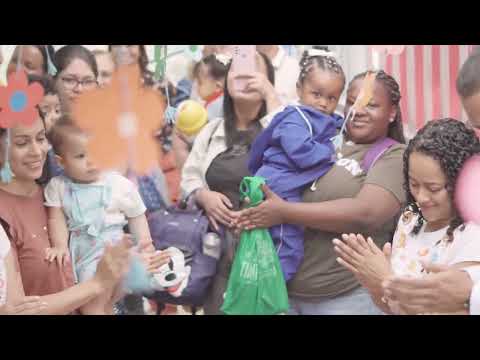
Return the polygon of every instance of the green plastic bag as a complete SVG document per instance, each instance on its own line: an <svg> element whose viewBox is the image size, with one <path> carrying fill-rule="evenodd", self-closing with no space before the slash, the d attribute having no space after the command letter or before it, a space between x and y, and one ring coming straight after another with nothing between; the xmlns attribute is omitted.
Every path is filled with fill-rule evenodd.
<svg viewBox="0 0 480 360"><path fill-rule="evenodd" d="M237 250L230 275L224 302L221 310L227 315L273 315L285 313L289 308L287 290L277 253L270 235L267 229L256 229L249 231L245 231L241 233L240 243ZM245 177L240 186L241 199L248 197L250 201L249 207L256 206L263 201L263 193L260 186L265 183L265 179L258 177Z"/></svg>

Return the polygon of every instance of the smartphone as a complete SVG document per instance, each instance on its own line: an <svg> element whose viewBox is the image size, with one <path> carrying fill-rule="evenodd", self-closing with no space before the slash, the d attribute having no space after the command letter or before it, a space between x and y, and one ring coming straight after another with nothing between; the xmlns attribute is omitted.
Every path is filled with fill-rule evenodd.
<svg viewBox="0 0 480 360"><path fill-rule="evenodd" d="M255 57L256 53L256 49L255 45L233 45L232 50L232 69L236 76L234 80L234 85L236 89L241 91L245 89L246 84L248 80L248 76L254 73L256 69Z"/></svg>

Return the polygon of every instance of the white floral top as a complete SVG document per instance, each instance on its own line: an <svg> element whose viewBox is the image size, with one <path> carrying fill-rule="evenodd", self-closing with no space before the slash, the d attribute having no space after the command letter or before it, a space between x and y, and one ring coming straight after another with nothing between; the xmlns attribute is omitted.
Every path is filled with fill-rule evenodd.
<svg viewBox="0 0 480 360"><path fill-rule="evenodd" d="M436 264L451 265L466 262L480 262L480 226L473 223L468 223L457 228L453 233L453 240L449 242L446 233L448 226L436 231L430 232L425 232L426 220L417 235L413 235L412 231L419 217L407 209L400 217L393 241L391 263L393 271L396 275L416 277L420 277L426 275L420 261L425 261Z"/></svg>

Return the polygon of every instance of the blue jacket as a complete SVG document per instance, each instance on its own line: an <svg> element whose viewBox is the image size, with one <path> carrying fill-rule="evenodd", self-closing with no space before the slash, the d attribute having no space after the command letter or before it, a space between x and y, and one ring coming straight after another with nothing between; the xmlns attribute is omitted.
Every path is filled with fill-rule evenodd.
<svg viewBox="0 0 480 360"><path fill-rule="evenodd" d="M340 130L343 124L344 120L344 118L340 115L335 113L331 115L334 118L336 126L337 129Z"/></svg>
<svg viewBox="0 0 480 360"><path fill-rule="evenodd" d="M287 106L285 110L275 116L269 126L258 136L252 145L249 166L251 173L265 178L270 188L280 196L287 198L299 198L304 187L325 174L335 162L335 151L330 139L336 135L339 119L329 116L310 107L299 105L298 107L307 118L308 123L297 110L295 106Z"/></svg>

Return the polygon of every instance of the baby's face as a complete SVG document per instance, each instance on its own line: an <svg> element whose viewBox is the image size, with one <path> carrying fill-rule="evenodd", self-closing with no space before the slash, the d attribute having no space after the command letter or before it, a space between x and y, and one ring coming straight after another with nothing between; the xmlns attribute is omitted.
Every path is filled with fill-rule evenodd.
<svg viewBox="0 0 480 360"><path fill-rule="evenodd" d="M315 67L306 75L302 83L297 85L297 94L299 97L301 104L309 106L328 115L332 115L334 112L337 106L344 87L343 80L338 74Z"/></svg>
<svg viewBox="0 0 480 360"><path fill-rule="evenodd" d="M88 151L88 143L89 139L87 135L83 134L69 134L62 149L62 163L67 176L76 182L83 183L91 183L97 181L99 177L99 169L94 164L90 158Z"/></svg>

